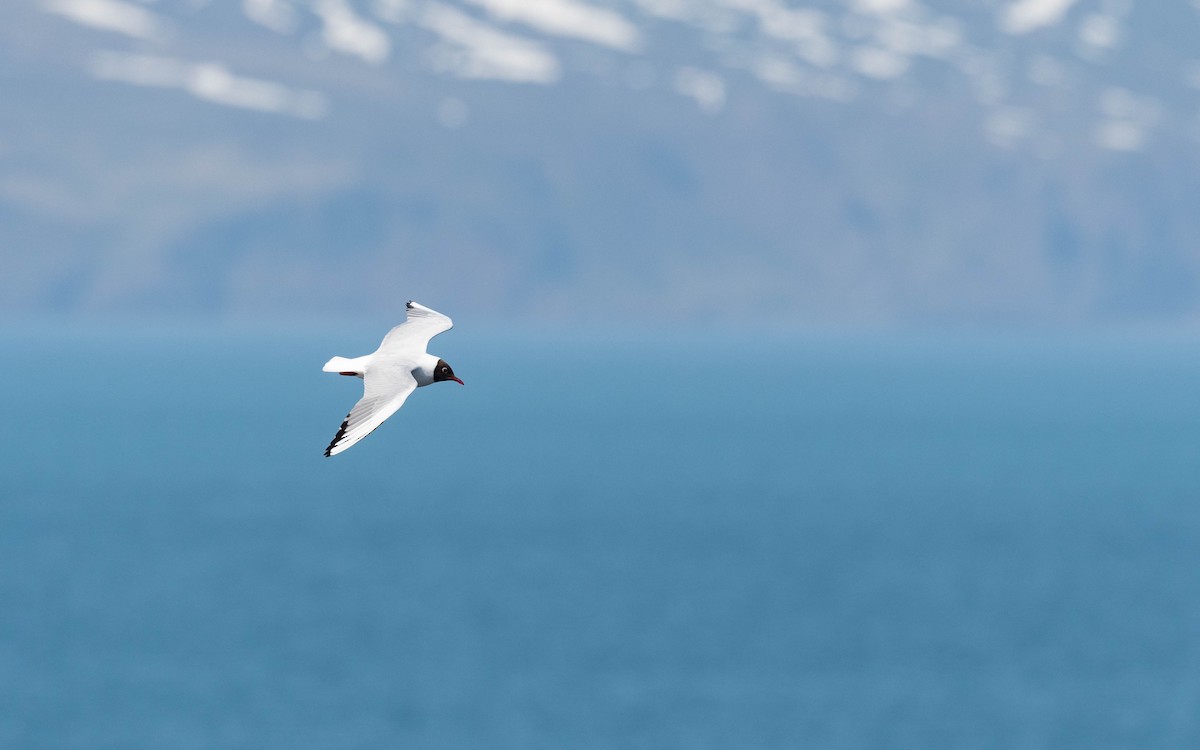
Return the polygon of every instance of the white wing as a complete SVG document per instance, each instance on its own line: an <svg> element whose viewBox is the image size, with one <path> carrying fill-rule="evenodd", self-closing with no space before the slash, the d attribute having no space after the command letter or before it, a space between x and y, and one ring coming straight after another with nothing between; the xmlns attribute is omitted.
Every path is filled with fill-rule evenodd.
<svg viewBox="0 0 1200 750"><path fill-rule="evenodd" d="M451 329L454 325L449 317L409 300L406 306L407 310L406 321L390 330L383 340L377 352L391 357L414 358L425 352L429 341L435 336Z"/></svg>
<svg viewBox="0 0 1200 750"><path fill-rule="evenodd" d="M325 452L327 457L343 452L367 436L400 408L408 397L417 388L417 382L409 371L388 368L382 371L367 371L364 380L364 394L349 413Z"/></svg>

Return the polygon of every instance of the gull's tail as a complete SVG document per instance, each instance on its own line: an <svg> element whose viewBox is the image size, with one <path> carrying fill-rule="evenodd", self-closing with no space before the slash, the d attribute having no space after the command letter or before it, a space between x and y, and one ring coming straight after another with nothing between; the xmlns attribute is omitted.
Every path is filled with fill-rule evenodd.
<svg viewBox="0 0 1200 750"><path fill-rule="evenodd" d="M328 372L333 372L349 376L363 377L366 363L366 357L360 357L352 359L338 356L334 356L323 366L323 371Z"/></svg>

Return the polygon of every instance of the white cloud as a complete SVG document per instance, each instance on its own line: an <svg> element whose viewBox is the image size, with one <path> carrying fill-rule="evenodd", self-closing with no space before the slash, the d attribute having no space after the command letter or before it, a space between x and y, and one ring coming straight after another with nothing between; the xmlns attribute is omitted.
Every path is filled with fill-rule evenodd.
<svg viewBox="0 0 1200 750"><path fill-rule="evenodd" d="M1011 34L1024 34L1045 26L1057 24L1077 0L1014 0L1001 11L999 23L1002 30Z"/></svg>
<svg viewBox="0 0 1200 750"><path fill-rule="evenodd" d="M235 75L219 63L191 63L171 58L110 52L101 52L94 56L89 66L89 72L98 79L151 87L180 89L199 99L227 106L312 119L320 118L326 113L327 105L324 96L317 92L292 89L279 83Z"/></svg>
<svg viewBox="0 0 1200 750"><path fill-rule="evenodd" d="M496 20L507 23L520 23L547 34L578 39L626 51L636 50L642 43L641 36L636 26L614 11L571 0L467 0L473 4L482 7Z"/></svg>
<svg viewBox="0 0 1200 750"><path fill-rule="evenodd" d="M465 78L548 84L558 80L561 74L559 63L546 47L533 41L502 32L449 6L431 3L421 20L422 25L438 34L447 44L434 51L430 59L435 68Z"/></svg>
<svg viewBox="0 0 1200 750"><path fill-rule="evenodd" d="M329 49L345 54L359 57L368 63L379 64L387 60L390 54L390 40L386 33L378 26L358 16L344 0L317 0L313 7L314 12L321 18L323 25L322 40Z"/></svg>
<svg viewBox="0 0 1200 750"><path fill-rule="evenodd" d="M61 16L76 23L101 30L113 32L149 41L160 41L167 36L168 26L158 15L148 10L121 0L41 0L44 11Z"/></svg>

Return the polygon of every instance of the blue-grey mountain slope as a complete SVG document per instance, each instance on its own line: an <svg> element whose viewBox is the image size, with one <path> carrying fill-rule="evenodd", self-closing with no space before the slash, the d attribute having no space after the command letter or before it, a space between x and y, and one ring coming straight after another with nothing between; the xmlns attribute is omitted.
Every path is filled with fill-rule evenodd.
<svg viewBox="0 0 1200 750"><path fill-rule="evenodd" d="M1186 2L1143 4L1110 0L998 0L994 2L699 0L401 1L20 0L0 7L0 286L0 309L12 314L52 312L256 315L389 310L410 294L467 312L575 320L623 315L673 320L712 315L717 299L729 313L803 323L1180 321L1198 313L1200 160L1200 10Z"/></svg>

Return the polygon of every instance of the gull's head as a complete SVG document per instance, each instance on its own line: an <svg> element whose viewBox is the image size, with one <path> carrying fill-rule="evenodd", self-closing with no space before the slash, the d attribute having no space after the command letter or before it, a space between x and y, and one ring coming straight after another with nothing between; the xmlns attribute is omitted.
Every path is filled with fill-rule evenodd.
<svg viewBox="0 0 1200 750"><path fill-rule="evenodd" d="M443 360L439 359L435 367L433 380L434 382L449 381L453 381L462 385L463 381L456 377L451 367Z"/></svg>

